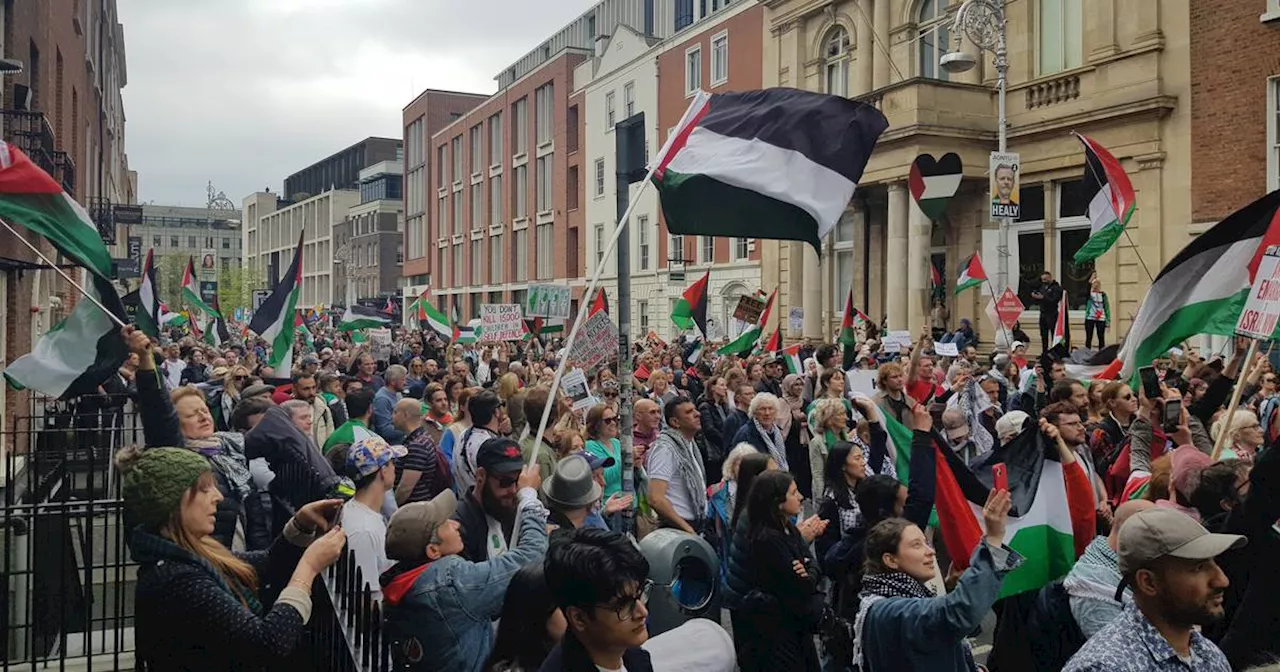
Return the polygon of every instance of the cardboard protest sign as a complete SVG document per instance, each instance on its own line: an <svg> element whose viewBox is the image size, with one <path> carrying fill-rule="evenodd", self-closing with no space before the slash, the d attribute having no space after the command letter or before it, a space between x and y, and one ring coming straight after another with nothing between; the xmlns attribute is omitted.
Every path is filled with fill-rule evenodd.
<svg viewBox="0 0 1280 672"><path fill-rule="evenodd" d="M522 339L524 334L523 315L519 304L482 304L481 309L481 328L486 341L514 341Z"/></svg>
<svg viewBox="0 0 1280 672"><path fill-rule="evenodd" d="M386 328L368 330L370 349L370 353L376 361L389 361L392 347L392 333L390 329Z"/></svg>
<svg viewBox="0 0 1280 672"><path fill-rule="evenodd" d="M1280 318L1280 246L1267 246L1260 260L1253 284L1236 326L1237 335L1262 340L1270 339Z"/></svg>
<svg viewBox="0 0 1280 672"><path fill-rule="evenodd" d="M734 318L743 322L753 325L759 322L759 319L766 305L765 301L751 296L741 296L733 314Z"/></svg>
<svg viewBox="0 0 1280 672"><path fill-rule="evenodd" d="M618 350L618 331L606 312L601 312L590 317L583 325L573 342L569 356L577 367L587 370L592 370L616 357Z"/></svg>
<svg viewBox="0 0 1280 672"><path fill-rule="evenodd" d="M539 317L557 319L568 319L570 315L570 288L564 285L535 283L529 286L528 296L524 310L525 316L530 318Z"/></svg>
<svg viewBox="0 0 1280 672"><path fill-rule="evenodd" d="M592 407L596 402L595 398L591 396L586 376L582 369L576 369L564 375L561 380L561 387L565 395L573 401L573 411L579 412Z"/></svg>

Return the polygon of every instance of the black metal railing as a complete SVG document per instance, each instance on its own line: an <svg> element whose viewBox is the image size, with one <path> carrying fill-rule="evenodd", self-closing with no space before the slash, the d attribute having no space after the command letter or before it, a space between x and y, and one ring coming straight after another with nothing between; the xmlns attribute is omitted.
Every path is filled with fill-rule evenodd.
<svg viewBox="0 0 1280 672"><path fill-rule="evenodd" d="M14 145L26 153L37 166L56 178L58 169L55 160L56 140L52 125L43 113L37 111L0 109L0 123L5 141Z"/></svg>

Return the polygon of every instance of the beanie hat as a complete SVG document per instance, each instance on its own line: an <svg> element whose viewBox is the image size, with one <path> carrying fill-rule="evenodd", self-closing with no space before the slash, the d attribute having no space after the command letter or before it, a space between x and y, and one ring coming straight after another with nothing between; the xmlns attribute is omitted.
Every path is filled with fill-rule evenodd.
<svg viewBox="0 0 1280 672"><path fill-rule="evenodd" d="M145 450L125 449L116 459L123 471L122 488L125 505L133 513L136 521L148 529L153 530L162 526L179 507L184 495L203 474L211 470L208 460L196 452L182 448L154 448Z"/></svg>

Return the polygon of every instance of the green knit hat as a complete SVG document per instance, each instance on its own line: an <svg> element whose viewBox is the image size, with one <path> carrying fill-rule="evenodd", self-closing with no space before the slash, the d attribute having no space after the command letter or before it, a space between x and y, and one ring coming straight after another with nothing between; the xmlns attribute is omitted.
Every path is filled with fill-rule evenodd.
<svg viewBox="0 0 1280 672"><path fill-rule="evenodd" d="M200 454L184 448L153 448L140 451L124 450L116 460L123 470L122 487L125 505L133 514L136 521L152 531L161 527L179 506L184 495L203 474L211 470L208 460Z"/></svg>

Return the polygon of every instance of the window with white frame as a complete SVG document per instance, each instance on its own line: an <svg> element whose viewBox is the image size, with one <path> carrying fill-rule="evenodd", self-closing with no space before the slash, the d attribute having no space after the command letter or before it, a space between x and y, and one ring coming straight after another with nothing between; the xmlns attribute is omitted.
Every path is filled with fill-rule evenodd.
<svg viewBox="0 0 1280 672"><path fill-rule="evenodd" d="M481 239L471 241L471 285L483 285L485 277L483 273L484 249L484 241Z"/></svg>
<svg viewBox="0 0 1280 672"><path fill-rule="evenodd" d="M605 246L605 228L604 224L597 224L594 228L595 263L598 266L603 263Z"/></svg>
<svg viewBox="0 0 1280 672"><path fill-rule="evenodd" d="M470 129L470 167L472 175L477 175L481 173L483 165L482 151L483 145L483 130L481 125L478 124Z"/></svg>
<svg viewBox="0 0 1280 672"><path fill-rule="evenodd" d="M464 231L463 218L463 210L462 195L461 191L456 191L451 194L453 217L453 225L452 232L455 234L460 234Z"/></svg>
<svg viewBox="0 0 1280 672"><path fill-rule="evenodd" d="M1280 189L1280 76L1268 78L1267 85L1267 187L1268 192ZM1275 11L1280 14L1280 6Z"/></svg>
<svg viewBox="0 0 1280 672"><path fill-rule="evenodd" d="M440 280L442 284L447 282L446 264L447 256L446 252L447 248L443 247L439 247L436 251L436 256L437 258L435 271L436 275Z"/></svg>
<svg viewBox="0 0 1280 672"><path fill-rule="evenodd" d="M645 300L641 300L637 302L637 313L639 320L640 333L647 334L649 330L649 302Z"/></svg>
<svg viewBox="0 0 1280 672"><path fill-rule="evenodd" d="M528 164L523 164L513 169L513 193L512 197L514 218L524 218L528 216L528 205L527 201L528 191Z"/></svg>
<svg viewBox="0 0 1280 672"><path fill-rule="evenodd" d="M1010 280L1016 282L1018 294L1029 311L1038 310L1036 301L1029 294L1040 286L1040 274L1047 269L1062 286L1067 297L1069 310L1083 310L1089 289L1089 279L1094 271L1093 261L1076 264L1073 257L1089 238L1088 199L1082 179L1054 183L1055 203L1047 203L1045 184L1023 185L1021 192L1021 218L1011 226L1011 233L1016 234L1016 243L1011 246L1009 263L1011 269L1017 269L1017 277ZM1048 206L1056 208L1056 219L1053 229L1053 257L1046 258L1045 212Z"/></svg>
<svg viewBox="0 0 1280 672"><path fill-rule="evenodd" d="M689 261L684 258L684 236L680 234L669 234L668 258L674 260Z"/></svg>
<svg viewBox="0 0 1280 672"><path fill-rule="evenodd" d="M527 98L521 98L512 105L512 145L511 152L513 156L528 153L527 129L528 105Z"/></svg>
<svg viewBox="0 0 1280 672"><path fill-rule="evenodd" d="M513 231L514 281L520 282L528 280L528 228Z"/></svg>
<svg viewBox="0 0 1280 672"><path fill-rule="evenodd" d="M492 166L499 166L502 162L502 154L503 146L501 113L499 112L491 116L488 121L490 150L489 153L489 161Z"/></svg>
<svg viewBox="0 0 1280 672"><path fill-rule="evenodd" d="M503 282L503 275L502 271L505 260L503 254L501 234L493 234L489 236L490 256L490 284L499 284Z"/></svg>
<svg viewBox="0 0 1280 672"><path fill-rule="evenodd" d="M1044 76L1081 66L1083 61L1083 0L1039 0L1039 44L1037 64L1038 75Z"/></svg>
<svg viewBox="0 0 1280 672"><path fill-rule="evenodd" d="M503 209L502 174L496 174L489 178L489 183L490 187L489 194L490 224L496 226L500 226L503 222Z"/></svg>
<svg viewBox="0 0 1280 672"><path fill-rule="evenodd" d="M700 261L703 263L714 263L714 248L715 238L711 236L701 236L701 254Z"/></svg>
<svg viewBox="0 0 1280 672"><path fill-rule="evenodd" d="M464 275L464 254L463 245L461 243L453 245L453 279L455 288L463 286L465 282Z"/></svg>
<svg viewBox="0 0 1280 672"><path fill-rule="evenodd" d="M551 142L553 137L555 107L554 102L554 83L550 82L535 90L536 140L539 145Z"/></svg>
<svg viewBox="0 0 1280 672"><path fill-rule="evenodd" d="M919 55L919 76L947 80L949 75L939 66L940 58L950 50L951 42L949 27L952 20L947 11L948 0L923 0L919 7L917 36Z"/></svg>
<svg viewBox="0 0 1280 672"><path fill-rule="evenodd" d="M460 135L453 138L451 142L452 174L453 179L456 183L461 181L464 173L463 163L462 138Z"/></svg>
<svg viewBox="0 0 1280 672"><path fill-rule="evenodd" d="M536 169L537 173L536 178L537 191L536 196L536 203L537 211L542 212L551 211L553 203L553 195L552 191L553 181L553 153L538 157Z"/></svg>
<svg viewBox="0 0 1280 672"><path fill-rule="evenodd" d="M438 211L436 225L436 232L438 237L443 237L447 235L449 228L448 208L449 196L437 198Z"/></svg>
<svg viewBox="0 0 1280 672"><path fill-rule="evenodd" d="M692 95L702 88L702 58L701 45L696 45L686 51L685 60L685 85L686 95Z"/></svg>
<svg viewBox="0 0 1280 672"><path fill-rule="evenodd" d="M597 197L603 197L605 190L605 166L603 158L597 158L594 163L594 195Z"/></svg>
<svg viewBox="0 0 1280 672"><path fill-rule="evenodd" d="M733 238L734 248L734 260L746 260L749 254L749 239L742 237Z"/></svg>
<svg viewBox="0 0 1280 672"><path fill-rule="evenodd" d="M718 34L711 39L711 54L710 83L712 87L718 86L726 83L729 75L728 69L729 65L728 56L728 41L729 37L727 31Z"/></svg>
<svg viewBox="0 0 1280 672"><path fill-rule="evenodd" d="M538 280L548 280L554 278L554 262L555 256L553 223L537 225L536 237L537 276Z"/></svg>
<svg viewBox="0 0 1280 672"><path fill-rule="evenodd" d="M437 178L436 183L437 188L442 188L449 183L449 178L446 146L442 144L437 148L436 167Z"/></svg>
<svg viewBox="0 0 1280 672"><path fill-rule="evenodd" d="M482 229L485 221L484 214L484 188L483 184L474 184L469 187L471 194L471 230L477 230Z"/></svg>
<svg viewBox="0 0 1280 672"><path fill-rule="evenodd" d="M650 266L650 234L647 215L641 215L637 217L636 226L639 255L638 253L639 270L649 270Z"/></svg>
<svg viewBox="0 0 1280 672"><path fill-rule="evenodd" d="M826 92L832 95L847 96L850 70L850 39L847 30L842 26L837 25L830 30L824 42L824 83Z"/></svg>
<svg viewBox="0 0 1280 672"><path fill-rule="evenodd" d="M605 97L606 117L606 131L613 129L616 123L616 98L614 92L608 92Z"/></svg>

